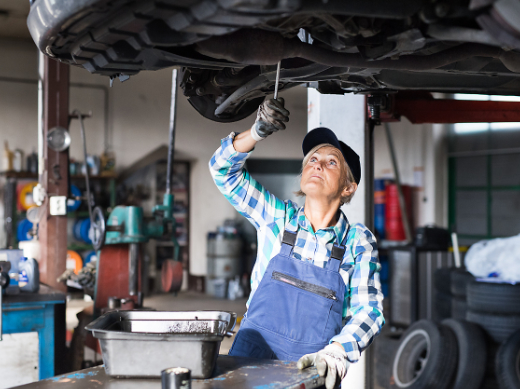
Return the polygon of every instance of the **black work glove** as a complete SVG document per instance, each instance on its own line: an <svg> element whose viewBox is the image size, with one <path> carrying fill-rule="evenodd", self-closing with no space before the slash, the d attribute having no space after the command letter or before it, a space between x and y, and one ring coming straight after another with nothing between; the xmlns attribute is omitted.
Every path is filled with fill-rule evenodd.
<svg viewBox="0 0 520 389"><path fill-rule="evenodd" d="M280 97L277 99L270 99L263 102L258 109L256 120L252 128L252 135L254 139L258 141L264 139L271 134L279 130L284 130L286 127L284 123L289 121L289 111L284 108L284 99Z"/></svg>

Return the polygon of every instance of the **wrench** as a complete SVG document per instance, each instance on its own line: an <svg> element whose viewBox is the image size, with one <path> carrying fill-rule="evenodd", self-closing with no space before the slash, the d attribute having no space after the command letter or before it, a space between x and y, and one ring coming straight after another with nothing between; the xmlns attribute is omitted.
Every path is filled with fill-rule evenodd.
<svg viewBox="0 0 520 389"><path fill-rule="evenodd" d="M277 65L276 77L274 95L274 99L276 100L278 96L278 91L280 74L281 66L281 61L279 61Z"/></svg>

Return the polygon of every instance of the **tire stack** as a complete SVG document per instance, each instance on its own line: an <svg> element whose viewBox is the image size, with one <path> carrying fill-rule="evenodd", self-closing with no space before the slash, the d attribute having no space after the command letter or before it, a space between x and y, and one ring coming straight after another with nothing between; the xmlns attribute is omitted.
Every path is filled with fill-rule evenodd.
<svg viewBox="0 0 520 389"><path fill-rule="evenodd" d="M452 298L451 291L451 268L440 268L435 271L434 276L435 295L434 300L435 318L438 322L451 317Z"/></svg>
<svg viewBox="0 0 520 389"><path fill-rule="evenodd" d="M411 325L402 336L392 361L390 387L402 389L520 389L520 284L516 285L497 283L477 282L471 274L461 269L438 269L435 274L435 303L437 322L421 320Z"/></svg>
<svg viewBox="0 0 520 389"><path fill-rule="evenodd" d="M489 388L493 387L503 389L520 389L520 284L514 285L499 283L493 283L472 281L467 284L467 307L466 320L479 325L486 333L488 337L489 359L486 371L486 382Z"/></svg>
<svg viewBox="0 0 520 389"><path fill-rule="evenodd" d="M467 284L475 278L464 269L458 268L441 268L436 270L434 275L435 295L435 318L438 323L445 319L450 318L461 320L465 320L467 309L466 294Z"/></svg>
<svg viewBox="0 0 520 389"><path fill-rule="evenodd" d="M453 297L451 307L451 318L461 320L465 320L467 311L467 287L468 283L474 281L474 276L467 271L461 268L455 268L451 269L450 284L450 290Z"/></svg>
<svg viewBox="0 0 520 389"><path fill-rule="evenodd" d="M485 337L481 328L477 325L460 320L448 319L439 324L429 320L421 320L410 326L402 336L392 361L390 383L390 389L480 389L484 378L487 355Z"/></svg>

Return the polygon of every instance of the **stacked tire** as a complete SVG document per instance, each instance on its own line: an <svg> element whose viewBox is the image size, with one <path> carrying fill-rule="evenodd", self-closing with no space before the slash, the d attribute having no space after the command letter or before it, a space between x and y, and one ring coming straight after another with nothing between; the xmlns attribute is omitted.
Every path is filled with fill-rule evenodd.
<svg viewBox="0 0 520 389"><path fill-rule="evenodd" d="M452 298L451 291L451 268L440 268L435 271L434 278L435 293L434 298L435 320L439 322L443 320L451 317Z"/></svg>
<svg viewBox="0 0 520 389"><path fill-rule="evenodd" d="M516 285L500 283L478 282L467 270L456 268L441 268L434 273L436 321L421 320L410 326L401 338L393 359L391 369L390 387L402 389L520 389L520 284Z"/></svg>
<svg viewBox="0 0 520 389"><path fill-rule="evenodd" d="M486 333L489 339L490 359L487 370L488 380L495 376L498 383L495 387L502 389L520 389L520 284L514 285L508 284L472 281L467 284L467 306L466 321L478 324Z"/></svg>
<svg viewBox="0 0 520 389"><path fill-rule="evenodd" d="M451 293L453 297L451 307L451 318L462 320L466 320L467 306L467 285L474 280L474 276L467 271L461 268L451 269L450 283L450 287Z"/></svg>
<svg viewBox="0 0 520 389"><path fill-rule="evenodd" d="M390 387L394 389L480 389L484 379L487 353L485 335L479 326L461 320L447 319L440 324L427 320L420 320L409 327L402 337L393 358L391 369Z"/></svg>
<svg viewBox="0 0 520 389"><path fill-rule="evenodd" d="M439 322L445 319L450 318L465 320L467 309L466 294L467 284L474 279L473 275L462 268L441 268L436 270L434 275L435 295L435 319Z"/></svg>

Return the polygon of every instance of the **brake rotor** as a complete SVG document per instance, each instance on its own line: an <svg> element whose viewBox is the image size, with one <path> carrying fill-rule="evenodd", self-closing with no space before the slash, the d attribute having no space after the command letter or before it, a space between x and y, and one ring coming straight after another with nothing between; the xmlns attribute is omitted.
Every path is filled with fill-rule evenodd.
<svg viewBox="0 0 520 389"><path fill-rule="evenodd" d="M183 277L183 270L182 263L178 261L170 260L165 260L162 265L161 273L162 289L163 291L168 293L173 292L177 292L181 290L182 283Z"/></svg>

